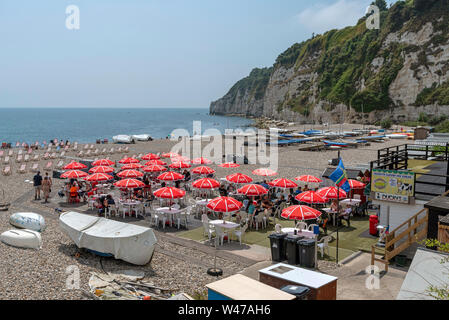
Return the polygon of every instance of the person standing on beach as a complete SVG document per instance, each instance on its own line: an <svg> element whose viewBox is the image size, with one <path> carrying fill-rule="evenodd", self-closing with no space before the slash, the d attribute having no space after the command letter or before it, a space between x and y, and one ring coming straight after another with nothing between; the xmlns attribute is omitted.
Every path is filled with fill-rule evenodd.
<svg viewBox="0 0 449 320"><path fill-rule="evenodd" d="M33 183L35 190L35 200L40 200L40 194L42 183L42 176L40 175L40 171L38 171L36 175L33 178Z"/></svg>
<svg viewBox="0 0 449 320"><path fill-rule="evenodd" d="M45 178L47 178L49 182L50 188L49 192L51 192L52 182L52 180L49 175L47 171L45 174Z"/></svg>
<svg viewBox="0 0 449 320"><path fill-rule="evenodd" d="M42 190L44 195L45 203L48 203L48 199L50 192L50 188L51 186L49 178L46 176L43 181L42 184Z"/></svg>

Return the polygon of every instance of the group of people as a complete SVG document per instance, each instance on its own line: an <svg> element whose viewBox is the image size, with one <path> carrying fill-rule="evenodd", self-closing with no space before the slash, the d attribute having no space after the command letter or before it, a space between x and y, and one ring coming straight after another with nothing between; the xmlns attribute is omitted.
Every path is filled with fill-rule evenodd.
<svg viewBox="0 0 449 320"><path fill-rule="evenodd" d="M41 191L43 192L44 202L48 204L48 199L50 196L52 184L52 180L46 172L44 177L42 177L39 170L33 178L33 184L35 191L35 200L41 200Z"/></svg>

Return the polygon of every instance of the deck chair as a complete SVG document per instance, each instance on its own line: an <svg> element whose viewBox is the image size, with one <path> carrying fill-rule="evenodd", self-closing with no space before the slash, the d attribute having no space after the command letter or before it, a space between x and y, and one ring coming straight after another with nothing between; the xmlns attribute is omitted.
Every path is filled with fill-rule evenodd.
<svg viewBox="0 0 449 320"><path fill-rule="evenodd" d="M61 160L57 163L56 168L57 169L62 169L63 167L64 162L65 161Z"/></svg>
<svg viewBox="0 0 449 320"><path fill-rule="evenodd" d="M34 161L39 161L39 154L35 154L32 160L32 161L36 162Z"/></svg>
<svg viewBox="0 0 449 320"><path fill-rule="evenodd" d="M80 158L82 158L84 156L84 152L82 150L80 151L79 152L77 156Z"/></svg>
<svg viewBox="0 0 449 320"><path fill-rule="evenodd" d="M51 159L56 159L56 157L57 157L55 152L53 152L50 156Z"/></svg>
<svg viewBox="0 0 449 320"><path fill-rule="evenodd" d="M4 151L2 150L0 150L0 157L3 157L4 153Z"/></svg>
<svg viewBox="0 0 449 320"><path fill-rule="evenodd" d="M53 163L54 162L51 161L47 162L47 163L44 169L46 171L51 171L52 169Z"/></svg>
<svg viewBox="0 0 449 320"><path fill-rule="evenodd" d="M111 148L109 151L110 156L111 155L114 154L115 151L114 148Z"/></svg>
<svg viewBox="0 0 449 320"><path fill-rule="evenodd" d="M42 160L43 159L44 160L48 160L50 157L50 155L47 151L43 156Z"/></svg>
<svg viewBox="0 0 449 320"><path fill-rule="evenodd" d="M107 149L105 148L103 148L101 152L102 155L106 155L107 153Z"/></svg>
<svg viewBox="0 0 449 320"><path fill-rule="evenodd" d="M85 154L86 158L87 157L91 155L91 151L89 148Z"/></svg>
<svg viewBox="0 0 449 320"><path fill-rule="evenodd" d="M2 174L5 176L7 176L11 174L11 168L8 164L8 166L5 166L2 170Z"/></svg>
<svg viewBox="0 0 449 320"><path fill-rule="evenodd" d="M129 147L125 147L123 150L124 153L129 153Z"/></svg>
<svg viewBox="0 0 449 320"><path fill-rule="evenodd" d="M89 145L88 144L84 145L84 148L82 148L86 151L87 149L88 151Z"/></svg>
<svg viewBox="0 0 449 320"><path fill-rule="evenodd" d="M5 157L3 161L4 164L9 164L10 160L9 162L10 158L9 156L5 156Z"/></svg>
<svg viewBox="0 0 449 320"><path fill-rule="evenodd" d="M26 154L24 157L24 161L27 162L31 161L30 160L30 158L29 154Z"/></svg>
<svg viewBox="0 0 449 320"><path fill-rule="evenodd" d="M95 146L93 145L95 144L91 144L89 148L91 150L93 150Z"/></svg>
<svg viewBox="0 0 449 320"><path fill-rule="evenodd" d="M78 147L78 143L76 141L73 146L73 150L76 151L77 151Z"/></svg>
<svg viewBox="0 0 449 320"><path fill-rule="evenodd" d="M17 159L16 160L17 163L21 163L23 160L23 159L22 155L18 155Z"/></svg>
<svg viewBox="0 0 449 320"><path fill-rule="evenodd" d="M32 167L30 168L30 172L35 172L39 171L38 166L40 164L36 163L33 163Z"/></svg>
<svg viewBox="0 0 449 320"><path fill-rule="evenodd" d="M66 151L62 151L60 155L60 158L66 157L65 156Z"/></svg>
<svg viewBox="0 0 449 320"><path fill-rule="evenodd" d="M23 150L21 148L18 152L18 155L22 155L23 154Z"/></svg>
<svg viewBox="0 0 449 320"><path fill-rule="evenodd" d="M301 230L307 230L307 228L308 228L306 223L302 221L298 221L295 227L295 228Z"/></svg>
<svg viewBox="0 0 449 320"><path fill-rule="evenodd" d="M26 173L26 164L22 164L18 170L18 173L22 173L20 174Z"/></svg>
<svg viewBox="0 0 449 320"><path fill-rule="evenodd" d="M120 147L117 149L117 153L122 153L123 152L122 147Z"/></svg>
<svg viewBox="0 0 449 320"><path fill-rule="evenodd" d="M8 154L9 157L13 157L14 153L13 150L10 150Z"/></svg>

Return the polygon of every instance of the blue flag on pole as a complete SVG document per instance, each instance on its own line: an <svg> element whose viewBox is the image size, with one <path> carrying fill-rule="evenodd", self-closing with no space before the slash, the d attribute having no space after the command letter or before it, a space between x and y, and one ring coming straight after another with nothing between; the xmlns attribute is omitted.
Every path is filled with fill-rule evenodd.
<svg viewBox="0 0 449 320"><path fill-rule="evenodd" d="M334 181L337 186L342 189L346 192L350 192L350 186L347 177L346 171L343 164L342 160L340 159L339 165L336 169L329 177L332 181Z"/></svg>

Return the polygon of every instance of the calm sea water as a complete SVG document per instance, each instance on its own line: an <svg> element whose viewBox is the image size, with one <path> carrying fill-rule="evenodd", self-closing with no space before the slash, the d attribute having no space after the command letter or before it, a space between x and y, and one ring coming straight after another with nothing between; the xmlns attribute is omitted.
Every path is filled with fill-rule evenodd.
<svg viewBox="0 0 449 320"><path fill-rule="evenodd" d="M82 142L93 142L97 139L106 139L112 140L112 136L120 134L148 134L155 138L162 138L167 136L175 129L187 129L192 135L193 127L193 121L201 121L201 131L214 127L224 133L224 129L244 129L251 124L251 120L243 118L233 117L214 116L208 115L208 109L200 108L174 108L134 109L130 108L118 109L91 108L69 109L42 108L16 109L0 109L0 142L26 142L30 143L48 141L54 138Z"/></svg>

